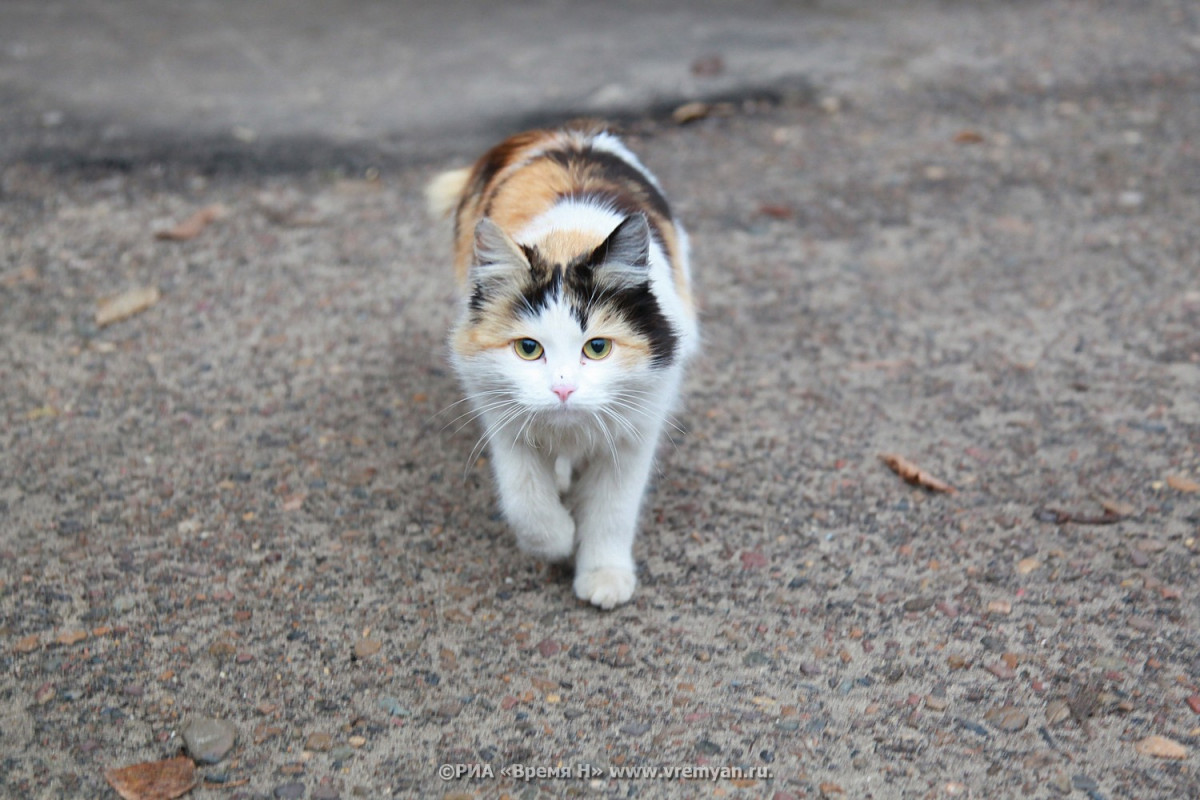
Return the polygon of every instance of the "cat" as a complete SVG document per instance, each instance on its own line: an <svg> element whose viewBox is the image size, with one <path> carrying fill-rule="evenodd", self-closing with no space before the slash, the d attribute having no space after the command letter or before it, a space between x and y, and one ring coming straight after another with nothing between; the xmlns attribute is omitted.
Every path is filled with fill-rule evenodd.
<svg viewBox="0 0 1200 800"><path fill-rule="evenodd" d="M579 598L607 610L629 601L637 585L633 549L640 506L653 466L656 447L678 397L685 366L698 344L698 320L692 299L688 235L672 215L658 181L616 135L599 125L575 125L553 130L534 130L514 135L490 149L471 167L443 173L430 183L425 194L433 214L454 217L454 269L463 294L460 314L450 337L451 361L484 432L479 446L488 448L500 505L522 551L548 562L575 560L574 592Z"/></svg>

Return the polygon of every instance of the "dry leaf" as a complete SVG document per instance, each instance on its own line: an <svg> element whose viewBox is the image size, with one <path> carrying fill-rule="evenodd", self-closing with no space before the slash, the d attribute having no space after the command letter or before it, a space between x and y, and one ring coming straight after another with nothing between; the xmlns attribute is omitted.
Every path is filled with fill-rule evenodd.
<svg viewBox="0 0 1200 800"><path fill-rule="evenodd" d="M938 479L901 456L894 454L880 454L880 459L903 479L907 482L936 492L955 493L955 488Z"/></svg>
<svg viewBox="0 0 1200 800"><path fill-rule="evenodd" d="M1177 491L1191 493L1200 492L1200 483L1185 477L1177 475L1169 475L1166 479L1166 484Z"/></svg>
<svg viewBox="0 0 1200 800"><path fill-rule="evenodd" d="M301 492L290 495L283 501L282 508L285 511L295 511L301 509L307 496L306 493Z"/></svg>
<svg viewBox="0 0 1200 800"><path fill-rule="evenodd" d="M1021 575L1026 575L1036 570L1041 566L1041 562L1038 559L1031 557L1021 559L1017 564L1016 569L1017 573Z"/></svg>
<svg viewBox="0 0 1200 800"><path fill-rule="evenodd" d="M96 312L95 317L96 324L101 327L123 320L141 312L153 306L160 300L161 296L158 287L141 287L127 291L115 297L102 302Z"/></svg>
<svg viewBox="0 0 1200 800"><path fill-rule="evenodd" d="M1109 498L1099 498L1099 503L1106 513L1111 515L1125 517L1131 516L1136 512L1136 508L1131 504Z"/></svg>
<svg viewBox="0 0 1200 800"><path fill-rule="evenodd" d="M985 137L979 132L974 130L966 129L959 132L954 136L953 141L958 144L974 144L983 142Z"/></svg>
<svg viewBox="0 0 1200 800"><path fill-rule="evenodd" d="M37 649L40 645L40 640L38 635L34 634L23 638L16 643L14 650L19 653L28 653Z"/></svg>
<svg viewBox="0 0 1200 800"><path fill-rule="evenodd" d="M60 633L56 638L57 643L67 646L70 646L84 640L88 637L88 633L83 630L74 630Z"/></svg>
<svg viewBox="0 0 1200 800"><path fill-rule="evenodd" d="M172 800L183 795L196 785L197 781L194 762L186 756L178 756L168 760L141 763L118 769L105 770L105 779L126 800Z"/></svg>
<svg viewBox="0 0 1200 800"><path fill-rule="evenodd" d="M156 232L155 237L161 240L184 241L192 239L200 235L207 227L227 215L227 209L219 204L213 204L199 210L183 221L171 228Z"/></svg>
<svg viewBox="0 0 1200 800"><path fill-rule="evenodd" d="M1152 735L1137 742L1134 747L1138 753L1158 758L1178 760L1186 759L1188 753L1187 747L1169 738L1159 735Z"/></svg>
<svg viewBox="0 0 1200 800"><path fill-rule="evenodd" d="M1034 518L1042 522L1049 522L1062 525L1063 524L1072 523L1088 525L1107 525L1121 521L1122 516L1112 513L1106 506L1104 514L1099 516L1078 514L1058 509L1048 508L1040 508L1035 510L1033 514Z"/></svg>
<svg viewBox="0 0 1200 800"><path fill-rule="evenodd" d="M708 116L712 112L712 108L709 104L701 102L690 102L677 107L672 113L672 119L678 124L684 124L702 119Z"/></svg>
<svg viewBox="0 0 1200 800"><path fill-rule="evenodd" d="M791 220L795 215L795 209L790 206L781 204L768 204L759 205L758 213L763 216L778 220Z"/></svg>

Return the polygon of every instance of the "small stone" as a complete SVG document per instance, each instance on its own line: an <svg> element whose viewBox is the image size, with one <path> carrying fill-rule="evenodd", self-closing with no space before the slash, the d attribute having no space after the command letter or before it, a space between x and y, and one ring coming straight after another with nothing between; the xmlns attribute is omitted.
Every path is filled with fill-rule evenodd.
<svg viewBox="0 0 1200 800"><path fill-rule="evenodd" d="M906 601L903 605L903 609L907 612L919 612L924 611L933 606L934 602L931 598L923 597L918 597Z"/></svg>
<svg viewBox="0 0 1200 800"><path fill-rule="evenodd" d="M381 650L382 644L380 641L371 639L360 639L354 646L354 656L359 659L364 659L377 653Z"/></svg>
<svg viewBox="0 0 1200 800"><path fill-rule="evenodd" d="M1082 791L1091 793L1099 789L1099 783L1089 776L1084 774L1076 774L1071 778L1071 783L1074 788Z"/></svg>
<svg viewBox="0 0 1200 800"><path fill-rule="evenodd" d="M205 717L195 717L186 725L181 734L187 751L195 761L205 764L214 764L222 760L233 747L237 736L236 726L226 721Z"/></svg>
<svg viewBox="0 0 1200 800"><path fill-rule="evenodd" d="M955 720L959 726L980 736L986 738L990 736L986 728L973 721L960 717Z"/></svg>
<svg viewBox="0 0 1200 800"><path fill-rule="evenodd" d="M764 653L760 651L752 651L744 657L743 662L745 666L752 667L767 665L771 663L771 659Z"/></svg>
<svg viewBox="0 0 1200 800"><path fill-rule="evenodd" d="M1130 564L1136 568L1143 568L1149 565L1149 558L1143 550L1139 549L1134 549L1129 552L1129 558Z"/></svg>
<svg viewBox="0 0 1200 800"><path fill-rule="evenodd" d="M995 677L1001 680L1010 680L1016 677L1016 671L1005 663L1001 662L986 667L987 671L991 672Z"/></svg>
<svg viewBox="0 0 1200 800"><path fill-rule="evenodd" d="M215 641L208 647L208 654L219 661L223 661L235 655L236 649L233 644L225 641Z"/></svg>
<svg viewBox="0 0 1200 800"><path fill-rule="evenodd" d="M954 781L945 783L944 792L949 796L956 796L963 795L967 789L966 785L960 782Z"/></svg>
<svg viewBox="0 0 1200 800"><path fill-rule="evenodd" d="M296 781L283 784L276 787L273 792L273 796L282 800L297 800L305 795L305 788L303 783Z"/></svg>
<svg viewBox="0 0 1200 800"><path fill-rule="evenodd" d="M303 749L316 752L324 752L331 749L333 741L331 734L320 732L314 732L308 736Z"/></svg>
<svg viewBox="0 0 1200 800"><path fill-rule="evenodd" d="M1176 760L1186 759L1189 750L1183 745L1169 738L1159 735L1152 735L1141 740L1135 744L1136 751L1141 754L1157 758Z"/></svg>
<svg viewBox="0 0 1200 800"><path fill-rule="evenodd" d="M1071 793L1072 789L1071 782L1067 775L1061 771L1056 771L1050 778L1048 782L1051 788L1058 793L1066 795Z"/></svg>
<svg viewBox="0 0 1200 800"><path fill-rule="evenodd" d="M1011 613L1012 608L1010 602L1005 600L993 600L988 602L986 609L988 613L1007 615Z"/></svg>
<svg viewBox="0 0 1200 800"><path fill-rule="evenodd" d="M350 746L354 748L362 748L367 743L367 739L364 737L359 735L349 736L347 741Z"/></svg>
<svg viewBox="0 0 1200 800"><path fill-rule="evenodd" d="M1032 557L1022 558L1017 564L1016 570L1019 575L1026 575L1037 570L1041 566L1041 562L1037 559Z"/></svg>
<svg viewBox="0 0 1200 800"><path fill-rule="evenodd" d="M1200 694L1194 694L1186 698L1186 703L1193 712L1200 714Z"/></svg>
<svg viewBox="0 0 1200 800"><path fill-rule="evenodd" d="M1144 196L1141 192L1133 191L1126 191L1120 193L1117 198L1117 205L1123 209L1135 209L1141 206L1144 201Z"/></svg>
<svg viewBox="0 0 1200 800"><path fill-rule="evenodd" d="M830 782L823 782L819 784L819 789L821 796L827 798L845 794L845 790L840 785Z"/></svg>
<svg viewBox="0 0 1200 800"><path fill-rule="evenodd" d="M1027 726L1028 716L1025 712L1010 705L1006 705L992 710L985 715L985 719L995 727L1006 732L1014 732L1022 730Z"/></svg>
<svg viewBox="0 0 1200 800"><path fill-rule="evenodd" d="M947 657L947 663L950 669L957 670L965 668L969 664L964 656L957 654L952 654Z"/></svg>
<svg viewBox="0 0 1200 800"><path fill-rule="evenodd" d="M619 729L621 733L630 736L641 736L650 730L651 726L647 723L632 723L621 726Z"/></svg>
<svg viewBox="0 0 1200 800"><path fill-rule="evenodd" d="M388 696L380 697L379 703L379 707L391 716L400 717L407 717L412 714L408 709L402 706L396 698Z"/></svg>
<svg viewBox="0 0 1200 800"><path fill-rule="evenodd" d="M317 786L311 795L312 800L340 800L340 794L335 788L327 784Z"/></svg>
<svg viewBox="0 0 1200 800"><path fill-rule="evenodd" d="M47 682L42 685L35 693L34 697L35 701L38 705L44 705L54 698L56 694L56 689L53 684Z"/></svg>
<svg viewBox="0 0 1200 800"><path fill-rule="evenodd" d="M353 748L346 745L341 745L330 749L330 757L335 761L345 761L353 757L355 751Z"/></svg>
<svg viewBox="0 0 1200 800"><path fill-rule="evenodd" d="M948 700L944 697L940 697L930 694L924 698L925 707L933 711L944 711L948 706Z"/></svg>
<svg viewBox="0 0 1200 800"><path fill-rule="evenodd" d="M559 653L562 649L560 643L547 637L537 644L537 650L542 657L549 658Z"/></svg>

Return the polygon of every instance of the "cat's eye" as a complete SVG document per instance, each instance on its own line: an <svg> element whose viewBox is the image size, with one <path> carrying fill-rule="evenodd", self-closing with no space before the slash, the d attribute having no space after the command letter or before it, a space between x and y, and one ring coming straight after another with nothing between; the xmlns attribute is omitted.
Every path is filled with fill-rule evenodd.
<svg viewBox="0 0 1200 800"><path fill-rule="evenodd" d="M528 338L523 338L514 341L514 349L517 355L522 359L532 361L538 359L543 355L544 349L540 343L535 340Z"/></svg>
<svg viewBox="0 0 1200 800"><path fill-rule="evenodd" d="M585 343L583 350L585 356L590 359L595 360L599 360L608 356L612 349L612 340L604 338L594 338Z"/></svg>

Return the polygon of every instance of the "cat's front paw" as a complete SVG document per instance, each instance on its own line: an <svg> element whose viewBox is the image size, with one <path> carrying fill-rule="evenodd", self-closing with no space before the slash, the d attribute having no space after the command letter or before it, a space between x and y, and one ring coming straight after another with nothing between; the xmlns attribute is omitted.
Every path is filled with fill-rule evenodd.
<svg viewBox="0 0 1200 800"><path fill-rule="evenodd" d="M539 520L537 524L527 525L522 529L517 530L517 543L521 551L538 559L552 563L567 561L573 554L575 542L575 522L570 516L563 510L561 514L547 514L547 519Z"/></svg>
<svg viewBox="0 0 1200 800"><path fill-rule="evenodd" d="M577 596L605 610L609 610L628 601L631 597L636 586L636 577L632 570L618 568L599 568L577 574L574 581L574 589Z"/></svg>

